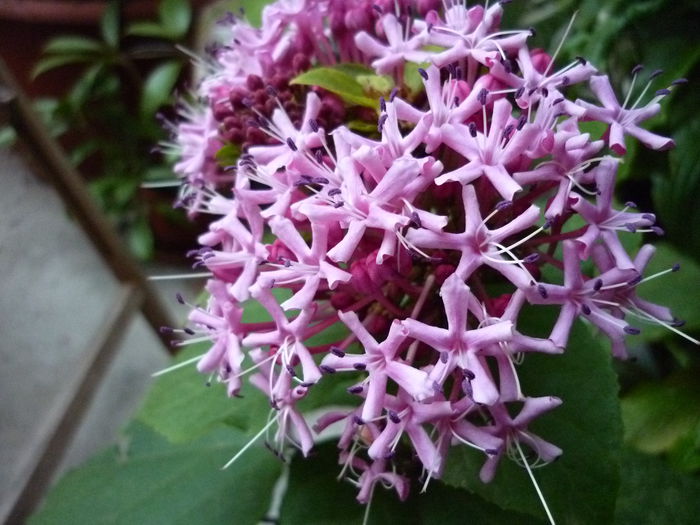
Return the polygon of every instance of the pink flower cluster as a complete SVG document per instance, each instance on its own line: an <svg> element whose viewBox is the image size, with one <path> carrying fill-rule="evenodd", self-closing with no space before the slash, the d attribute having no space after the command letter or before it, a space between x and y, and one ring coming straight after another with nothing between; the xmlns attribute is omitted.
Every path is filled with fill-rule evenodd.
<svg viewBox="0 0 700 525"><path fill-rule="evenodd" d="M544 51L527 48L531 30L500 31L503 3L470 7L457 0L378 0L280 0L265 8L261 30L232 15L221 23L229 33L227 44L214 49L198 92L202 103L174 128L182 157L175 170L183 178L183 203L191 212L217 215L201 239L195 263L210 272L207 306L192 307L187 334L214 343L197 366L227 385L229 396L239 395L245 377L268 397L273 410L267 427L281 449L288 442L308 454L315 435L297 406L325 376L345 374L356 382L347 390L358 400L354 408L329 411L314 424L315 433L339 425L340 464L359 489L358 500L366 503L378 481L405 497L410 483L394 458L407 450L416 453L426 480L441 477L450 447L464 444L484 452L481 480L492 480L501 457L525 446L541 462L549 462L563 451L527 429L532 420L562 403L557 397L530 397L520 389L517 366L527 352L562 353L576 318L593 325L610 339L614 356L625 357L625 338L640 332L628 319L650 320L673 328L680 323L667 309L639 299L635 290L655 249L647 244L634 257L625 251L621 236L660 231L652 214L635 211L634 204L617 207L612 194L627 135L658 151L674 146L671 140L640 128L639 123L658 113L667 88L646 99L647 88L631 103L631 91L620 103L607 78L582 57L559 69ZM377 100L376 110L355 107L323 89L289 84L296 74L317 66L333 67L350 62L361 64L390 79L396 87ZM521 309L555 304L561 311L548 339L531 337L517 322ZM227 143L243 147L236 166L220 166L215 153ZM243 304L255 300L270 314L267 321L243 322ZM571 85L584 83L596 97L596 103L566 97ZM608 124L608 132L600 138L584 131L587 120ZM547 282L552 268L563 273L562 283ZM340 322L348 329L336 340L328 340ZM357 120L377 124L377 128L350 126ZM593 271L583 272L582 261L592 261ZM411 74L423 88L409 88ZM326 342L312 344L319 333Z"/></svg>

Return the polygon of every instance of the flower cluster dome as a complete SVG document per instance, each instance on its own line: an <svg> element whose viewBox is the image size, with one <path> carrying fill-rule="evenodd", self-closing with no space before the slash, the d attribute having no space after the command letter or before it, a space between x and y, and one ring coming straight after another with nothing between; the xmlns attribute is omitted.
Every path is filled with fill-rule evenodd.
<svg viewBox="0 0 700 525"><path fill-rule="evenodd" d="M315 438L332 424L340 425L338 443L343 470L358 486L358 500L367 502L377 481L405 497L410 484L394 459L402 448L414 451L426 481L442 476L449 447L467 445L483 452L482 481L491 481L502 457L526 446L540 462L550 462L563 451L529 429L530 422L563 402L554 396L533 397L522 391L517 366L525 353L565 353L571 326L580 318L609 338L614 356L625 358L625 339L639 332L633 319L652 320L673 329L679 324L668 309L640 299L635 292L654 250L649 244L635 254L627 253L621 237L661 232L654 215L616 204L612 195L618 170L630 137L657 151L673 146L672 140L644 130L639 124L659 112L659 101L681 80L653 95L627 96L620 102L607 77L582 57L560 67L545 51L527 47L532 31L499 29L505 2L469 7L460 0L357 0L279 0L264 8L262 28L251 27L243 17L230 15L220 22L227 40L211 49L196 93L198 100L172 128L181 157L175 169L183 181L180 202L192 214L211 213L215 218L191 255L209 273L207 305L192 307L186 331L194 341L212 341L197 367L226 384L230 396L238 396L247 381L268 396L272 410L268 427L280 449L291 443L307 455ZM318 383L335 374L354 379L349 389L357 404L346 410L329 410L311 427L297 406ZM344 96L343 92L295 81L300 75L319 68L364 76L364 104ZM521 310L553 304L560 312L547 338L532 337L518 321ZM255 300L270 314L265 322L243 322L243 304ZM608 130L601 138L586 131L589 120L604 123ZM240 154L232 166L222 162L218 153L227 148ZM593 101L570 97L569 92L592 92Z"/></svg>

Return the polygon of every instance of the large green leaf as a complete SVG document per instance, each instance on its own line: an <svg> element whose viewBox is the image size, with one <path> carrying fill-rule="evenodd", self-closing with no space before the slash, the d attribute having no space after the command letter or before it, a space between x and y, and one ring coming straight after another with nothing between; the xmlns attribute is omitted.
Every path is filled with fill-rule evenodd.
<svg viewBox="0 0 700 525"><path fill-rule="evenodd" d="M221 466L246 443L247 437L232 428L220 428L201 439L184 445L173 445L141 424L132 424L125 432L121 442L62 479L49 494L43 508L29 520L32 525L66 524L77 525L137 524L142 525L182 524L217 525L228 523L239 525L255 525L263 518L269 506L270 494L279 475L281 463L263 447L252 447L229 469L222 471Z"/></svg>
<svg viewBox="0 0 700 525"><path fill-rule="evenodd" d="M228 399L223 385L213 382L210 387L206 386L207 377L197 372L193 364L175 370L163 375L157 379L137 416L138 420L150 426L173 442L185 442L205 434L213 428L224 422L245 432L254 433L264 426L269 407L266 398L258 391L251 387L244 388L243 398ZM209 346L197 345L180 353L175 362L181 362L203 353Z"/></svg>
<svg viewBox="0 0 700 525"><path fill-rule="evenodd" d="M661 459L624 449L622 456L621 487L615 517L616 525L658 525L662 524L685 525L697 524L700 513L700 479L675 472Z"/></svg>
<svg viewBox="0 0 700 525"><path fill-rule="evenodd" d="M625 431L625 441L640 451L652 453L668 452L681 438L692 433L700 422L700 381L698 381L698 370L689 369L679 372L669 377L662 382L646 383L637 388L624 397L621 405Z"/></svg>
<svg viewBox="0 0 700 525"><path fill-rule="evenodd" d="M377 100L370 98L366 96L363 87L353 75L341 69L329 67L317 67L303 73L294 78L290 83L295 84L315 86L325 89L339 96L346 102L352 105L358 105L368 107L373 109L377 109L379 104Z"/></svg>
<svg viewBox="0 0 700 525"><path fill-rule="evenodd" d="M683 255L667 243L657 244L657 250L644 275L648 276L673 267L675 263L680 263L680 270L642 283L638 287L638 295L643 298L669 307L675 315L687 321L682 330L691 331L700 329L700 304L696 294L700 292L700 266L690 258ZM648 339L656 339L666 336L680 339L680 336L657 324L652 323L642 325L642 336Z"/></svg>
<svg viewBox="0 0 700 525"><path fill-rule="evenodd" d="M593 336L585 326L577 322L573 329L566 352L562 356L529 355L519 370L524 393L531 396L554 395L563 399L562 405L533 424L531 431L562 448L564 453L559 460L534 472L547 502L558 524L611 523L618 484L618 457L621 439L621 429L616 377L611 368L608 344ZM470 490L501 507L544 518L544 512L525 470L504 459L495 480L488 485L478 481L478 472L484 456L462 447L452 451L444 480L449 484ZM541 315L533 308L522 313L519 329L541 332L543 327Z"/></svg>
<svg viewBox="0 0 700 525"><path fill-rule="evenodd" d="M280 519L281 525L333 525L340 524L355 525L361 523L366 509L356 501L357 489L348 482L336 479L341 467L337 462L338 450L332 443L320 447L312 457L304 459L298 456L292 461L288 487L283 500ZM544 523L527 515L501 509L476 495L460 489L446 486L438 481L432 481L426 493L419 493L420 487L414 486L407 501L400 502L395 493L377 483L370 507L368 524L400 523L406 525L455 525L469 523L484 525L498 525L511 522L520 525L533 525Z"/></svg>

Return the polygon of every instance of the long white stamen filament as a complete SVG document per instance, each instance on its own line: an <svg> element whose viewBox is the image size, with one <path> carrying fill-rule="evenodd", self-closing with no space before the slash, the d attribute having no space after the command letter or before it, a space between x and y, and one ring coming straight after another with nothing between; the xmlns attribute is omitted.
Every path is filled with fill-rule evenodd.
<svg viewBox="0 0 700 525"><path fill-rule="evenodd" d="M186 360L156 372L151 375L151 377L157 377L178 369L184 367L200 360L206 353L200 355Z"/></svg>
<svg viewBox="0 0 700 525"><path fill-rule="evenodd" d="M529 476L541 502L543 506L548 518L551 525L556 525L553 517L539 486L529 465L523 452L518 439L514 439L515 444L522 460L525 468Z"/></svg>
<svg viewBox="0 0 700 525"><path fill-rule="evenodd" d="M202 272L200 273L182 274L162 275L158 275L148 276L146 280L153 281L175 280L186 279L195 279L212 277L214 275L210 272Z"/></svg>
<svg viewBox="0 0 700 525"><path fill-rule="evenodd" d="M638 75L638 71L635 71L632 77L632 79L627 93L621 108L625 109L633 91Z"/></svg>
<svg viewBox="0 0 700 525"><path fill-rule="evenodd" d="M635 310L628 309L623 307L622 310L627 313L639 319L641 319L658 324L666 328L689 341L697 345L700 345L700 341L692 337L673 326L657 318L635 306Z"/></svg>
<svg viewBox="0 0 700 525"><path fill-rule="evenodd" d="M266 433L269 428L277 421L277 416L271 418L269 422L242 448L220 469L225 470L230 466L248 450L262 435Z"/></svg>
<svg viewBox="0 0 700 525"><path fill-rule="evenodd" d="M561 50L566 39L569 33L578 14L578 11L575 11L572 16L562 37L554 53L553 54L549 63L543 74L544 77L547 77L555 61L557 56Z"/></svg>
<svg viewBox="0 0 700 525"><path fill-rule="evenodd" d="M179 180L170 180L168 181L161 181L143 182L139 187L146 189L155 189L162 188L179 187L183 182Z"/></svg>

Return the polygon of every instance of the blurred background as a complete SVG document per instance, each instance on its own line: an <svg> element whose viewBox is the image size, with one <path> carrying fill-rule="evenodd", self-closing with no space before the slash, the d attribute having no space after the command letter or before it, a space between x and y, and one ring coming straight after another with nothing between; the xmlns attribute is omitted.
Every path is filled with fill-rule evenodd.
<svg viewBox="0 0 700 525"><path fill-rule="evenodd" d="M169 140L164 122L174 118L177 97L195 83L192 55L201 55L219 16L244 6L251 22L257 22L263 1L155 0L0 0L0 55L30 100L49 134L59 142L98 206L144 273L174 274L187 269L186 253L206 223L189 221L182 210L172 208L177 188L158 188L173 180L171 169L175 159L161 144ZM683 329L697 338L700 331L700 205L700 104L696 90L700 80L700 1L646 0L518 0L507 6L504 27L536 27L535 46L554 52L572 16L577 13L571 33L564 42L557 62L563 65L581 55L609 75L619 94L628 92L632 69L637 63L645 66L636 90L653 70L664 69L649 88L650 95L682 77L689 81L663 100L664 111L645 127L674 138L678 147L669 153L633 147L622 169L618 201L635 201L642 210L656 213L665 232L657 265L658 269L681 261L681 273L648 283L645 296L672 306L688 322ZM3 309L0 333L9 334L0 347L5 365L2 374L2 464L12 464L2 495L4 505L13 495L9 487L26 475L23 455L34 455L42 418L66 387L91 329L98 324L106 297L115 294L117 281L99 256L83 248L87 242L49 186L32 179L31 170L13 155L18 135L11 125L0 126L4 202L0 235L0 267L3 271ZM618 364L626 441L641 452L658 455L678 470L696 475L700 470L700 360L697 347L668 331L651 329L635 340L632 361ZM92 407L91 423L60 469L73 467L116 438L119 429L139 403L153 370L166 365L168 355L142 318L129 331L111 371L112 385ZM197 282L163 282L155 291L171 306L175 291L186 289L196 296ZM185 312L173 308L169 314L176 318ZM39 320L43 330L33 330Z"/></svg>

